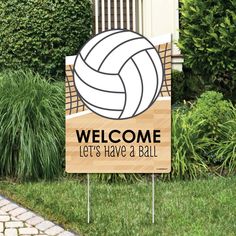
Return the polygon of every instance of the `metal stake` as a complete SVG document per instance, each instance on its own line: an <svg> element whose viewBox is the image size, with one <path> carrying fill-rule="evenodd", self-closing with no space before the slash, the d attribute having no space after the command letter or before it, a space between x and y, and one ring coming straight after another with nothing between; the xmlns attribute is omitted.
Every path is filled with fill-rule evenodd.
<svg viewBox="0 0 236 236"><path fill-rule="evenodd" d="M155 215L155 187L154 176L154 172L152 175L152 222L154 225Z"/></svg>
<svg viewBox="0 0 236 236"><path fill-rule="evenodd" d="M88 177L90 177L88 173L87 176L87 223L90 223L90 178Z"/></svg>

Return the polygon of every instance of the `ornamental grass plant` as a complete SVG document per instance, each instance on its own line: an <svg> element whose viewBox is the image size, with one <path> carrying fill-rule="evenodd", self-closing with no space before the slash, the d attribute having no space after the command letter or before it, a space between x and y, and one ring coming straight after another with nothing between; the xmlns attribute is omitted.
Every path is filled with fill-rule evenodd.
<svg viewBox="0 0 236 236"><path fill-rule="evenodd" d="M51 83L41 78L38 74L34 74L30 71L20 71L13 72L9 71L0 74L0 164L0 176L8 176L20 179L51 179L59 175L63 171L64 153L64 89L56 83Z"/></svg>

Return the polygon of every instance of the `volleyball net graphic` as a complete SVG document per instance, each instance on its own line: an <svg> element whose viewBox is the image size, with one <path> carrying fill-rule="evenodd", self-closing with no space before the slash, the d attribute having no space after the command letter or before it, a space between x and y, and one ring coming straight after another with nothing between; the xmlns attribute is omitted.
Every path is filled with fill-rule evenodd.
<svg viewBox="0 0 236 236"><path fill-rule="evenodd" d="M171 95L171 60L172 50L171 35L169 34L149 39L156 48L159 54L162 61L164 73L164 79L159 97L157 100L160 99L170 99ZM68 56L70 57L66 57L65 80L65 85L66 91L65 89L66 97L66 117L70 117L72 115L86 111L88 109L84 103L81 100L77 92L75 87L75 83L73 77L73 69L75 58L77 56Z"/></svg>

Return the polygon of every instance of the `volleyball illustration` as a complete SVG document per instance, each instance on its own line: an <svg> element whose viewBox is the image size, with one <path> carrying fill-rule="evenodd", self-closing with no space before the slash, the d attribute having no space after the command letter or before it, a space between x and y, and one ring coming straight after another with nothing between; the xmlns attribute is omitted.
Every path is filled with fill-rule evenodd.
<svg viewBox="0 0 236 236"><path fill-rule="evenodd" d="M101 116L112 119L126 119L131 118L140 114L149 108L157 99L161 89L164 75L162 62L158 53L150 41L143 36L137 33L131 31L118 29L119 30L111 30L100 33L88 41L77 55L74 63L73 72L74 84L81 99L88 108L95 113Z"/></svg>

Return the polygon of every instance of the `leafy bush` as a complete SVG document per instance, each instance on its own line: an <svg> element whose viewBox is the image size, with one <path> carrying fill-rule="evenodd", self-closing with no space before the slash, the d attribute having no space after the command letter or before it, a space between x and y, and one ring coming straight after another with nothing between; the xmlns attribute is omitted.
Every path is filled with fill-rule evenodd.
<svg viewBox="0 0 236 236"><path fill-rule="evenodd" d="M208 169L207 165L203 158L201 157L200 152L204 147L204 143L200 137L202 123L206 121L197 121L191 122L191 110L187 110L177 109L172 114L172 170L169 176L172 178L176 178L193 179L204 174Z"/></svg>
<svg viewBox="0 0 236 236"><path fill-rule="evenodd" d="M220 173L225 175L231 173L236 173L236 109L231 102L223 99L223 94L213 91L209 91L202 94L200 98L195 103L189 107L186 105L176 109L172 113L172 172L168 175L162 177L176 179L174 178L191 179L196 178L210 172L214 173L216 170L220 170Z"/></svg>
<svg viewBox="0 0 236 236"><path fill-rule="evenodd" d="M173 70L172 73L172 104L180 103L184 100L194 100L199 96L206 90L207 90L207 85L204 81L201 76L193 73L192 70L184 66L182 71Z"/></svg>
<svg viewBox="0 0 236 236"><path fill-rule="evenodd" d="M201 96L197 101L195 105L192 110L192 120L199 121L203 120L205 121L200 128L201 130L201 137L204 137L204 141L206 147L201 154L202 158L204 158L212 165L218 165L222 163L223 159L219 158L219 154L217 149L223 142L234 141L228 136L224 138L223 132L224 133L223 129L227 129L230 123L234 121L235 122L235 109L231 102L223 99L223 95L221 93L210 91L201 95ZM236 132L235 128L234 131ZM233 126L230 127L233 128Z"/></svg>
<svg viewBox="0 0 236 236"><path fill-rule="evenodd" d="M185 96L184 95L184 90L185 82L184 73L180 71L174 70L172 72L172 103L174 103L179 102L183 100Z"/></svg>
<svg viewBox="0 0 236 236"><path fill-rule="evenodd" d="M185 95L184 99L187 100L196 100L200 95L206 91L211 90L215 90L213 89L212 89L212 85L209 85L209 80L207 81L200 75L196 73L195 73L189 68L187 68L184 64L183 69L185 85L185 91L184 95Z"/></svg>
<svg viewBox="0 0 236 236"><path fill-rule="evenodd" d="M219 141L215 141L211 144L213 145L215 154L217 159L221 164L219 168L221 175L225 171L229 174L234 173L235 175L236 171L236 111L235 107L232 111L233 115L233 117L229 120L220 125L219 124L219 129L218 131L221 138L221 140Z"/></svg>
<svg viewBox="0 0 236 236"><path fill-rule="evenodd" d="M20 71L16 72L7 72L0 75L0 140L0 176L11 176L20 179L35 179L42 178L49 179L57 176L62 170L63 163L64 139L64 88L55 84L51 84L45 80L29 71L25 72Z"/></svg>
<svg viewBox="0 0 236 236"><path fill-rule="evenodd" d="M218 138L217 131L220 125L222 124L229 119L232 112L232 104L228 101L223 99L223 95L221 93L213 91L209 91L204 93L203 93L197 101L192 109L192 120L195 121L200 121L205 120L205 121L201 128L203 134L206 136L216 139Z"/></svg>
<svg viewBox="0 0 236 236"><path fill-rule="evenodd" d="M181 11L181 21L180 40L179 45L185 57L185 64L195 72L201 74L205 80L210 80L211 82L217 79L220 86L225 87L228 89L235 89L235 82L233 86L233 81L236 77L236 56L235 58L236 50L236 29L235 25L236 19L236 0L231 0L227 1L221 0L216 1L208 0L182 0Z"/></svg>
<svg viewBox="0 0 236 236"><path fill-rule="evenodd" d="M19 69L28 68L45 76L52 76L55 78L64 76L64 62L65 56L77 53L79 49L86 41L91 33L92 21L92 9L90 0L69 1L63 0L59 1L43 0L6 0L0 2L0 63L0 70L7 68Z"/></svg>
<svg viewBox="0 0 236 236"><path fill-rule="evenodd" d="M205 141L207 146L205 153L201 153L203 157L206 156L210 164L216 164L220 165L221 174L224 171L231 173L236 171L236 109L231 102L224 100L222 94L215 92L207 92L201 96L201 98L197 101L196 105L193 109L193 119L204 120L207 122L201 127L202 133L205 137Z"/></svg>

